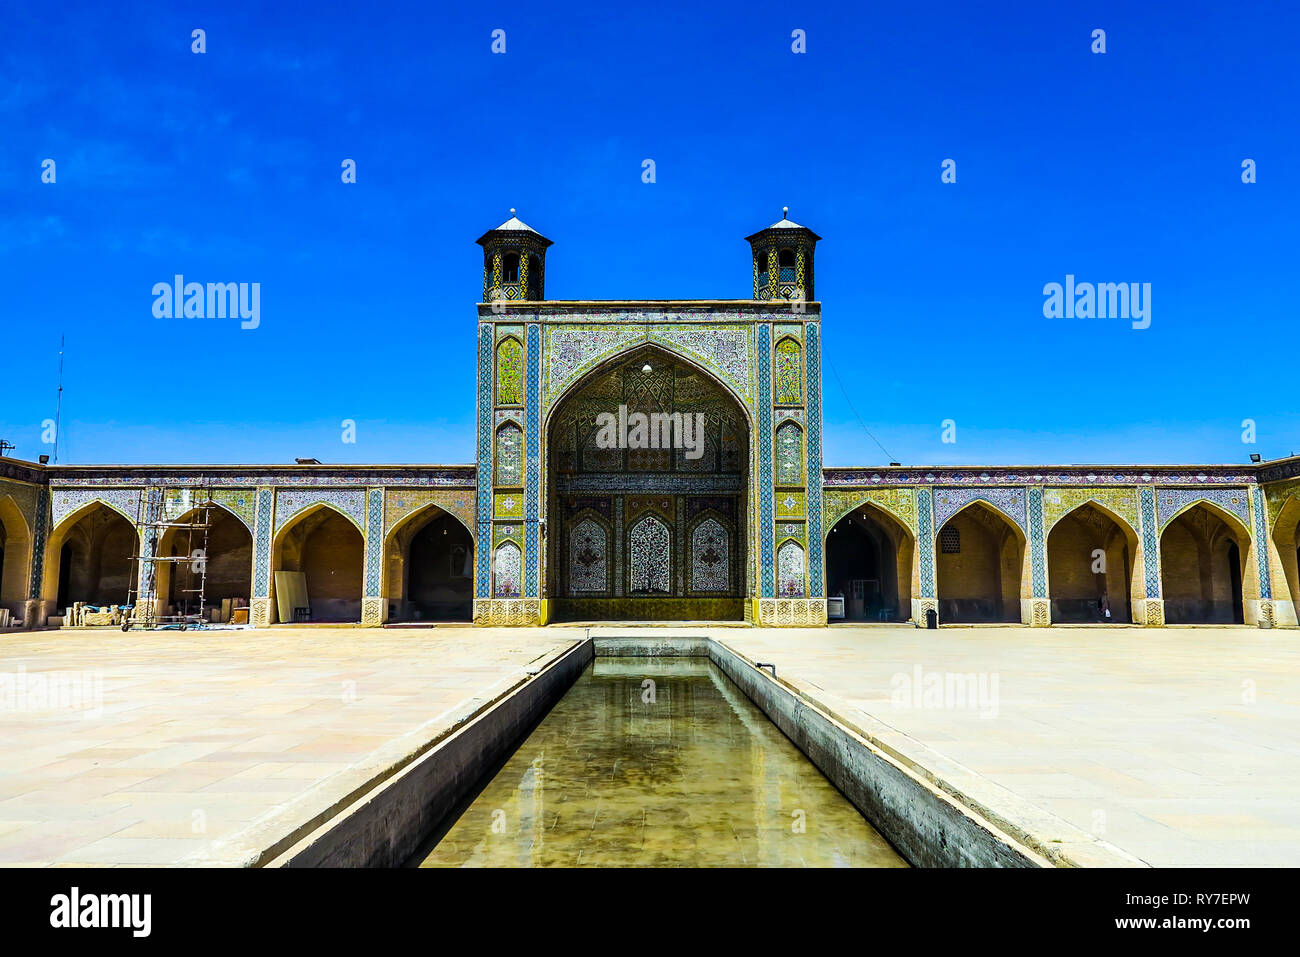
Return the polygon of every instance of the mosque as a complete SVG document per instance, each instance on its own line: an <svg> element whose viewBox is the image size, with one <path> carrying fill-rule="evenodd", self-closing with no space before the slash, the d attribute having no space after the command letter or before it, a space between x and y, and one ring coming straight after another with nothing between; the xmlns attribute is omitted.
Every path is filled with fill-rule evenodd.
<svg viewBox="0 0 1300 957"><path fill-rule="evenodd" d="M753 295L745 300L555 301L544 296L548 240L514 216L483 235L483 301L477 305L477 461L466 465L254 465L74 466L0 459L0 606L27 627L73 623L70 608L127 606L126 622L164 621L200 596L203 617L225 620L240 609L254 627L284 622L421 623L463 620L492 626L605 621L731 621L766 626L821 626L842 621L1003 622L1045 627L1055 623L1297 625L1300 458L1222 466L822 467L821 303L815 297L815 232L785 218L749 236ZM600 441L599 420L610 415L702 423L694 445ZM201 535L201 571L193 559L196 530Z"/></svg>

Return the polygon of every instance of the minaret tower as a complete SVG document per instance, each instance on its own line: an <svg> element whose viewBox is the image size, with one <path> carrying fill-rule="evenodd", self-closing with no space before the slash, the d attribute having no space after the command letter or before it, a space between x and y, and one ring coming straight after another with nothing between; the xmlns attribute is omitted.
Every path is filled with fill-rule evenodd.
<svg viewBox="0 0 1300 957"><path fill-rule="evenodd" d="M789 207L784 207L782 220L746 238L752 247L753 263L753 298L757 300L784 299L814 301L814 247L820 237L809 229L788 219Z"/></svg>
<svg viewBox="0 0 1300 957"><path fill-rule="evenodd" d="M483 301L536 301L545 299L544 283L546 250L553 243L517 218L512 207L510 219L485 234L476 241L484 248Z"/></svg>

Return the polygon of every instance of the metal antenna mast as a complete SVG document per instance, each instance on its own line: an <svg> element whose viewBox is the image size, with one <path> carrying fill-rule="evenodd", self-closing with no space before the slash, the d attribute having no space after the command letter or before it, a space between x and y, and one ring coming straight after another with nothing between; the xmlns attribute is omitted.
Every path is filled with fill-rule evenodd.
<svg viewBox="0 0 1300 957"><path fill-rule="evenodd" d="M58 445L61 426L61 407L62 391L64 347L65 335L61 334L59 356L58 391L56 405L56 412L53 461L56 465L58 461Z"/></svg>

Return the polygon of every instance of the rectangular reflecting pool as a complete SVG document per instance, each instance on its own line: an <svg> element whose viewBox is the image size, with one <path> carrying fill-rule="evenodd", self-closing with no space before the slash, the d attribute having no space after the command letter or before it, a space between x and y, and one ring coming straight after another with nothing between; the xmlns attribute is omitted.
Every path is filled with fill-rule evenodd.
<svg viewBox="0 0 1300 957"><path fill-rule="evenodd" d="M643 866L788 866L905 867L909 866L820 772L719 669L705 658L597 658L441 838L415 857L420 867Z"/></svg>

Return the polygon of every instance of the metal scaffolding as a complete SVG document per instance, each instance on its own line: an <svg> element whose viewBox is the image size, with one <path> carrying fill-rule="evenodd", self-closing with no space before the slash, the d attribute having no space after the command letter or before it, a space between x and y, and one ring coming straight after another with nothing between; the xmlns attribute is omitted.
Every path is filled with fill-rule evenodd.
<svg viewBox="0 0 1300 957"><path fill-rule="evenodd" d="M133 610L123 616L123 631L135 626L147 629L174 629L203 628L207 622L204 606L209 533L213 506L210 487L193 486L185 489L147 489L141 497L136 520L137 547L132 559L136 568L126 602ZM171 594L182 596L176 602L168 602L169 595L157 595L158 571L164 565L170 569L169 581ZM169 537L170 551L178 551L175 555L159 554L165 536ZM175 580L181 569L185 571L184 581ZM171 605L176 607L169 613L163 613Z"/></svg>

